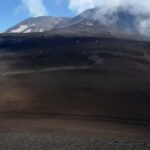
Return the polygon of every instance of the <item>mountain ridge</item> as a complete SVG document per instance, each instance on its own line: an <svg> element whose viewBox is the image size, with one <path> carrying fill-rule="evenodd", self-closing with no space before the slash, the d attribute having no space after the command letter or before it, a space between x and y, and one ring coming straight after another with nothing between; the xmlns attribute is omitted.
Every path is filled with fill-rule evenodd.
<svg viewBox="0 0 150 150"><path fill-rule="evenodd" d="M114 12L108 13L104 13L101 9L95 8L86 10L83 12L74 17L68 18L70 17L61 17L43 16L35 18L29 18L16 25L15 26L8 29L5 33L23 33L44 32L61 32L66 33L70 32L75 33L80 33L87 34L85 33L94 34L105 34L109 35L122 34L130 34L128 35L137 34L142 34L140 30L138 19L141 18L146 19L150 18L148 16L138 15L136 15L127 10L126 10L119 8Z"/></svg>
<svg viewBox="0 0 150 150"><path fill-rule="evenodd" d="M46 16L39 16L41 17L28 18L24 20L18 24L12 27L7 30L6 29L6 33L23 33L38 32L44 32L52 29L56 24L64 22L69 18L64 17L60 17ZM23 27L24 25L24 29Z"/></svg>

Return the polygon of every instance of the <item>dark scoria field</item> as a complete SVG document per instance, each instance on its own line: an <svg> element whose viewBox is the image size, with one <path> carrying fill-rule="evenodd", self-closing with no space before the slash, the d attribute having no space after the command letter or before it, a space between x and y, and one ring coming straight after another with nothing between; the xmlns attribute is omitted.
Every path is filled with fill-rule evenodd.
<svg viewBox="0 0 150 150"><path fill-rule="evenodd" d="M112 148L124 149L123 142L113 142L107 138L113 139L124 138L128 139L129 137L143 139L149 140L150 127L150 42L146 41L140 41L121 39L110 37L92 37L70 36L26 35L8 35L0 35L0 106L1 118L0 129L4 132L12 131L31 132L33 128L37 132L44 131L49 132L55 128L56 131L63 130L63 132L73 132L70 136L74 135L74 142L84 141L86 144L82 143L78 144L74 147L81 149L84 144L83 149L89 149L84 146L90 141L89 137L85 140L78 138L73 133L82 130L85 135L84 129L92 135L101 137L106 136L102 141L106 138L105 145L107 150ZM136 148L137 149L148 149L149 144L141 142L137 143L128 144L128 149ZM29 134L25 134L23 139L27 142L33 142L34 138L40 142L44 137L31 137L31 141L27 141ZM76 123L69 123L73 128L71 131L67 131L66 123L75 120ZM104 144L98 142L96 147L94 140L98 141L98 139L93 139L93 146L93 150ZM49 122L41 118L50 118L54 125L48 126ZM57 138L53 137L54 143L58 146L55 142L62 142L61 138ZM84 120L90 125L87 128L85 124L80 122ZM106 122L107 126L98 124L102 121ZM9 134L4 135L11 141ZM23 127L24 123L29 125L27 128ZM27 123L28 117L32 123ZM60 118L66 122L59 122ZM40 117L43 124L39 123ZM15 138L22 136L17 134ZM70 138L67 142L72 143ZM45 140L50 140L47 136ZM26 119L21 121L19 118ZM35 119L38 115L38 121ZM11 123L12 120L17 123ZM0 143L1 147L5 145ZM144 145L138 146L139 143ZM94 123L89 122L94 120ZM111 127L108 126L110 122ZM122 134L123 131L127 133ZM9 125L9 119L11 120ZM63 149L69 149L67 147ZM46 127L44 128L44 123ZM134 131L132 136L133 129Z"/></svg>
<svg viewBox="0 0 150 150"><path fill-rule="evenodd" d="M8 111L34 113L64 114L75 115L89 115L107 117L115 117L148 120L150 119L150 67L150 42L132 41L110 38L86 37L64 37L58 36L54 37L50 36L12 36L8 35L0 39L0 58L0 73L1 77L0 96L0 111Z"/></svg>

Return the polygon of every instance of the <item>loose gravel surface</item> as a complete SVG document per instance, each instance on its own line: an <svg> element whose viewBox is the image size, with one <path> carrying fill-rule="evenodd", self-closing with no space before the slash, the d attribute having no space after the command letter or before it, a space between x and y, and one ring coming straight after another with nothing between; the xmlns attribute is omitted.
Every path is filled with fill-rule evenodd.
<svg viewBox="0 0 150 150"><path fill-rule="evenodd" d="M149 150L150 148L150 141L137 141L139 140L134 141L120 140L108 139L104 139L96 137L80 136L59 135L43 134L20 133L19 133L1 133L0 136L0 150Z"/></svg>
<svg viewBox="0 0 150 150"><path fill-rule="evenodd" d="M150 128L149 124L146 125L133 122L132 123L128 122L119 122L108 120L100 120L88 118L71 116L36 116L32 115L0 114L0 150L150 150Z"/></svg>

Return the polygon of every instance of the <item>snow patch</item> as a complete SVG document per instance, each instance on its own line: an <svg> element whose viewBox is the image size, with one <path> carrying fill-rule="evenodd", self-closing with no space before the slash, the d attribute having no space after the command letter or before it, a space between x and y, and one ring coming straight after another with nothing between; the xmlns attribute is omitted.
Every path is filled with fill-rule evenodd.
<svg viewBox="0 0 150 150"><path fill-rule="evenodd" d="M12 33L18 33L22 32L29 27L26 25L20 25L19 28L15 29L9 32Z"/></svg>
<svg viewBox="0 0 150 150"><path fill-rule="evenodd" d="M24 33L30 33L31 31L31 29L27 29Z"/></svg>
<svg viewBox="0 0 150 150"><path fill-rule="evenodd" d="M85 24L88 26L93 26L95 24L88 22Z"/></svg>
<svg viewBox="0 0 150 150"><path fill-rule="evenodd" d="M41 29L38 31L42 32L45 30Z"/></svg>
<svg viewBox="0 0 150 150"><path fill-rule="evenodd" d="M37 25L35 24L30 25L33 27L34 27Z"/></svg>

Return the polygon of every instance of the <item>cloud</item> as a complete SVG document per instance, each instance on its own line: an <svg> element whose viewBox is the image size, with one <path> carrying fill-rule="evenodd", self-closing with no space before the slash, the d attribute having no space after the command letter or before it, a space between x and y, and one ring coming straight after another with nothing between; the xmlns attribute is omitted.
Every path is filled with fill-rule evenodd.
<svg viewBox="0 0 150 150"><path fill-rule="evenodd" d="M140 1L142 0L69 0L69 9L77 14L78 14L87 9L96 7L100 8L97 12L94 17L94 19L98 19L104 22L106 21L106 13L107 15L107 16L112 14L118 10L118 8L122 8L123 10L127 10L132 14L136 16L149 16L149 17L137 17L136 20L137 25L136 25L139 31L140 32L144 34L148 33L150 28L150 0ZM114 22L116 19L114 16L113 20L110 21Z"/></svg>
<svg viewBox="0 0 150 150"><path fill-rule="evenodd" d="M150 0L143 1L139 0L69 0L69 8L73 11L77 13L79 13L89 8L99 7L104 9L105 8L106 10L110 10L112 11L119 7L128 8L130 7L136 14L138 12L143 13L150 13Z"/></svg>
<svg viewBox="0 0 150 150"><path fill-rule="evenodd" d="M13 13L13 14L15 17L19 15L21 13L27 9L23 6L25 5L18 5L18 7L16 7L16 8Z"/></svg>
<svg viewBox="0 0 150 150"><path fill-rule="evenodd" d="M69 3L69 7L72 11L76 13L80 13L85 10L89 8L92 8L97 6L98 4L98 0L70 0Z"/></svg>
<svg viewBox="0 0 150 150"><path fill-rule="evenodd" d="M27 9L31 16L35 17L40 16L47 16L48 14L48 12L44 5L43 0L21 0L24 7Z"/></svg>

